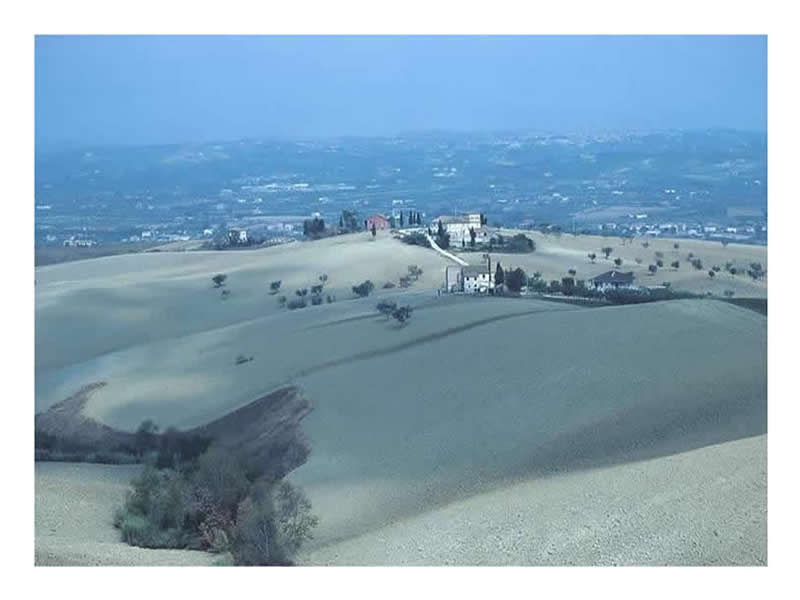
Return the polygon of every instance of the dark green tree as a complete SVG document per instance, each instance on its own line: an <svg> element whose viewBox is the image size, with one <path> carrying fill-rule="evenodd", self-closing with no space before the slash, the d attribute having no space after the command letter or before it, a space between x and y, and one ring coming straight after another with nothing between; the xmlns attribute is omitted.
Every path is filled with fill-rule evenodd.
<svg viewBox="0 0 800 600"><path fill-rule="evenodd" d="M503 284L505 279L505 275L500 263L499 261L496 266L495 277L495 282L494 280L495 285L499 285Z"/></svg>

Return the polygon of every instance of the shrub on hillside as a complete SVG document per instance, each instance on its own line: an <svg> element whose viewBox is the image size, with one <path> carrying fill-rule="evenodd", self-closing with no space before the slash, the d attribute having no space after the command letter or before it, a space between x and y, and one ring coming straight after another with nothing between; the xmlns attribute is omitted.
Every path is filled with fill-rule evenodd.
<svg viewBox="0 0 800 600"><path fill-rule="evenodd" d="M311 504L300 490L283 481L273 483L251 479L235 455L224 449L212 447L190 462L182 462L174 468L146 467L134 481L123 506L115 511L113 523L120 531L124 541L132 545L150 548L187 548L230 553L236 565L280 565L291 564L292 557L311 536L311 531L318 521L311 513Z"/></svg>
<svg viewBox="0 0 800 600"><path fill-rule="evenodd" d="M412 245L418 245L423 247L430 248L430 243L424 233L416 232L412 232L400 238L404 243Z"/></svg>
<svg viewBox="0 0 800 600"><path fill-rule="evenodd" d="M352 286L353 293L360 297L366 297L372 292L374 288L374 284L370 280L366 280L363 282L355 286Z"/></svg>
<svg viewBox="0 0 800 600"><path fill-rule="evenodd" d="M392 301L383 300L377 304L377 310L388 319L392 314L397 307L396 303Z"/></svg>
<svg viewBox="0 0 800 600"><path fill-rule="evenodd" d="M507 288L514 292L520 292L522 288L527 282L528 278L524 270L519 267L504 274L504 281Z"/></svg>
<svg viewBox="0 0 800 600"><path fill-rule="evenodd" d="M271 281L270 286L271 294L277 294L280 288L282 281L280 280L276 280L278 281Z"/></svg>
<svg viewBox="0 0 800 600"><path fill-rule="evenodd" d="M407 306L397 307L392 311L392 317L396 319L401 326L406 324L410 318L413 310L410 306L406 305Z"/></svg>
<svg viewBox="0 0 800 600"><path fill-rule="evenodd" d="M213 275L212 279L214 286L218 288L223 286L226 279L227 279L227 275L225 274L218 274L214 276Z"/></svg>
<svg viewBox="0 0 800 600"><path fill-rule="evenodd" d="M285 305L291 310L293 310L307 307L306 299L302 298L294 298Z"/></svg>

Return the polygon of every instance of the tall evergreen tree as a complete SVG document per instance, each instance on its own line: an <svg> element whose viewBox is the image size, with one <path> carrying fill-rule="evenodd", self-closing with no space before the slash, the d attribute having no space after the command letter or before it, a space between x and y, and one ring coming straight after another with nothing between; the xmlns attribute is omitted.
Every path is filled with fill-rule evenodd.
<svg viewBox="0 0 800 600"><path fill-rule="evenodd" d="M504 283L505 275L500 263L498 261L495 274L495 282L494 280L495 285L499 285Z"/></svg>
<svg viewBox="0 0 800 600"><path fill-rule="evenodd" d="M403 228L404 226L404 219L403 212L401 209L400 214L400 228Z"/></svg>

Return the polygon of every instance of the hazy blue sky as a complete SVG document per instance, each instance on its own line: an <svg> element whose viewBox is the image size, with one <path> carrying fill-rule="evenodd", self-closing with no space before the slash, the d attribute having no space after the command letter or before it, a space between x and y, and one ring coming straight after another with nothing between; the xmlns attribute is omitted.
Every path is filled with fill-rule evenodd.
<svg viewBox="0 0 800 600"><path fill-rule="evenodd" d="M767 121L767 37L560 37L166 37L36 37L36 143L129 144L233 139L252 136L382 135L421 129L489 130L518 128L562 132L597 130L725 127L766 131Z"/></svg>

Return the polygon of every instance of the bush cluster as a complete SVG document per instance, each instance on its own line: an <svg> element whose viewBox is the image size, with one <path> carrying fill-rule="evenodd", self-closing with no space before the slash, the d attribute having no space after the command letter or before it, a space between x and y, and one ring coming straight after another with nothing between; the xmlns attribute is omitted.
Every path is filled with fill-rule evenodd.
<svg viewBox="0 0 800 600"><path fill-rule="evenodd" d="M271 482L251 477L232 452L213 446L192 460L180 462L171 467L160 468L156 465L148 465L134 481L123 506L114 513L114 524L127 544L149 548L185 548L229 553L236 565L288 565L305 540L309 539L318 519L311 514L311 504L302 492L285 481Z"/></svg>

